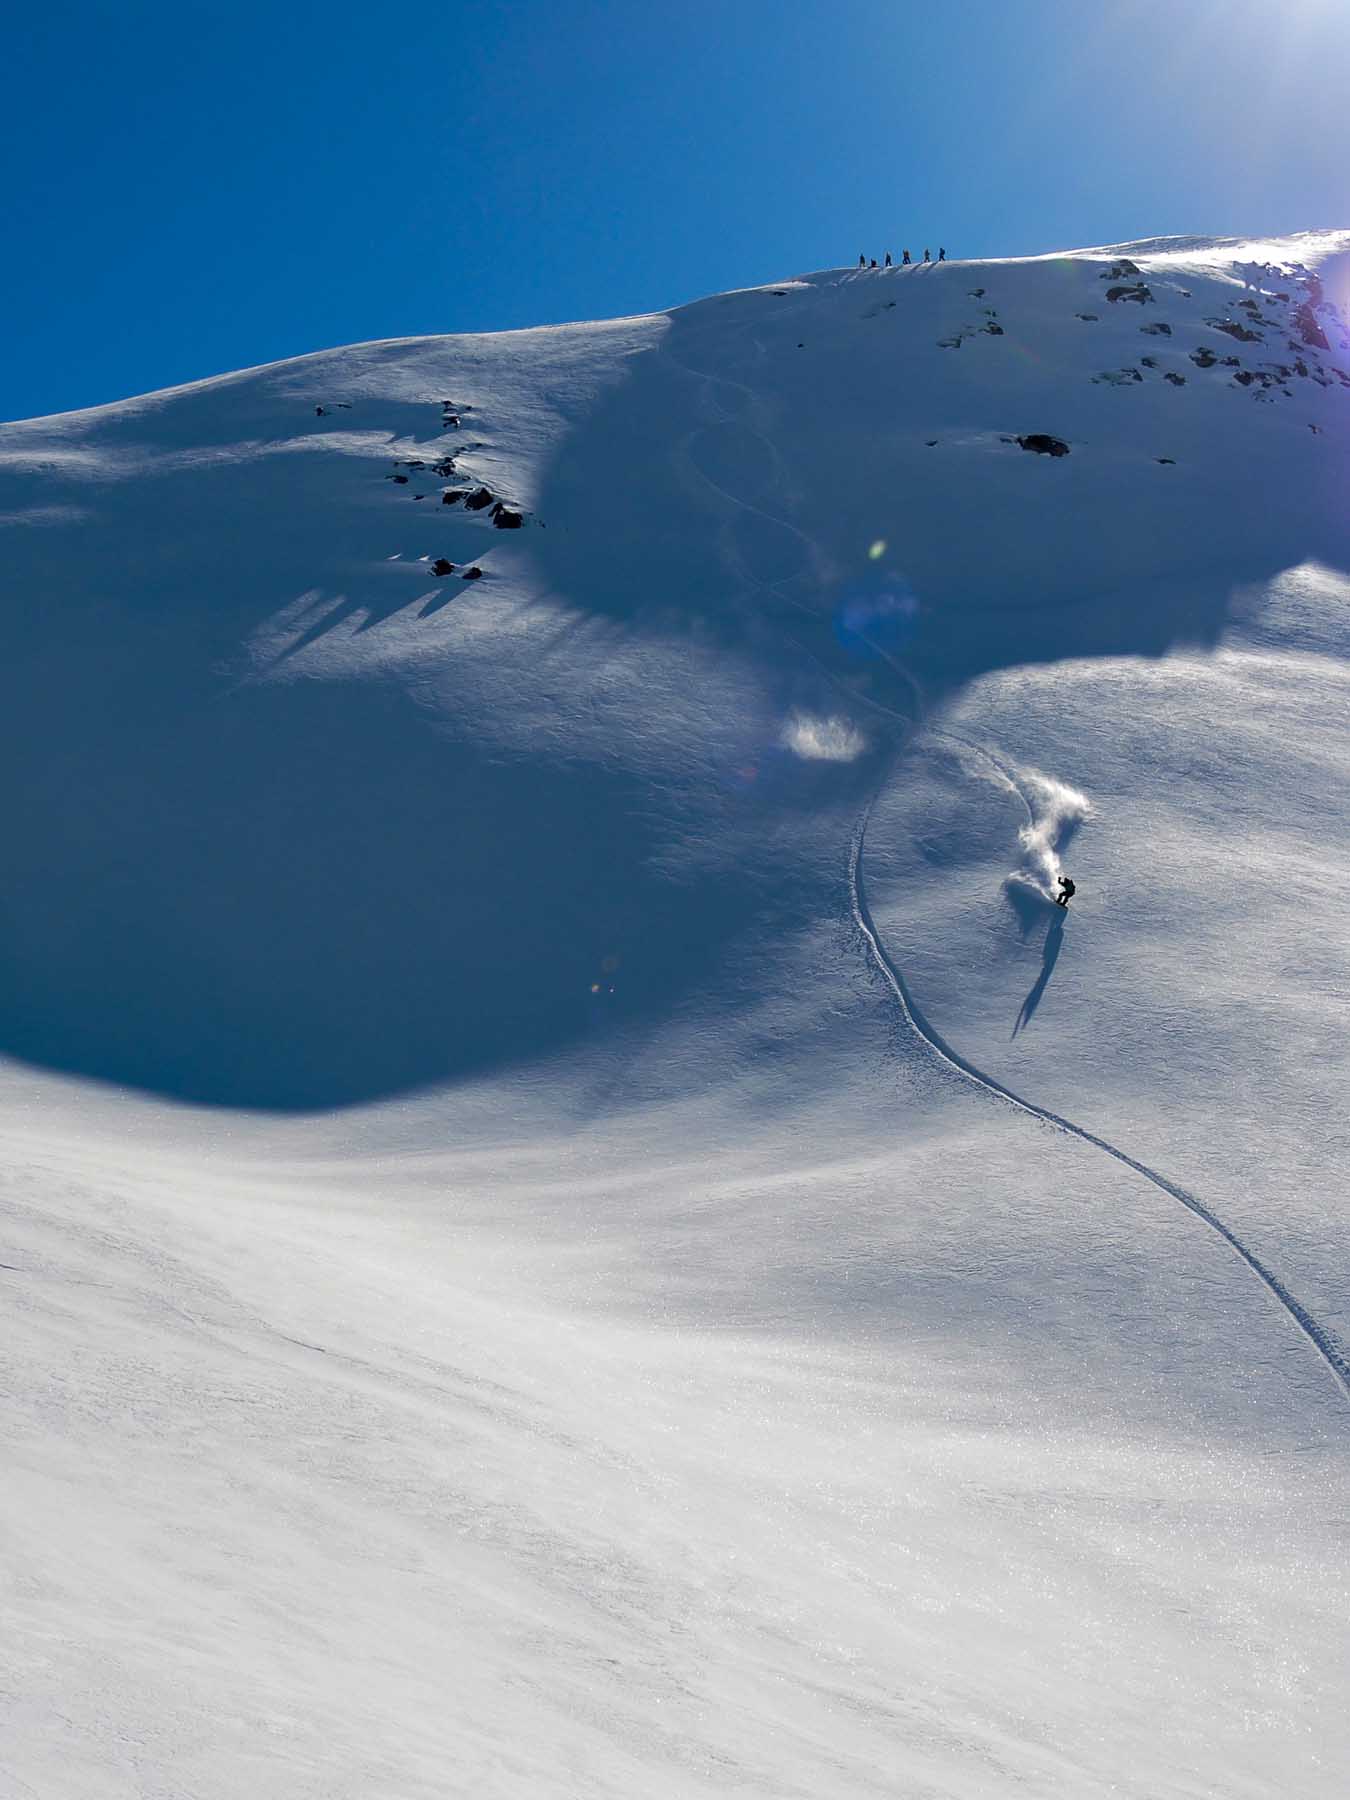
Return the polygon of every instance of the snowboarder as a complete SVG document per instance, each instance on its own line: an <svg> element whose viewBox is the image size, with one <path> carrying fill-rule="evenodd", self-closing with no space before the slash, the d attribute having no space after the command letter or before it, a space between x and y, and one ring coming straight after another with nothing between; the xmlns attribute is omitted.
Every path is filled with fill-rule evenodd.
<svg viewBox="0 0 1350 1800"><path fill-rule="evenodd" d="M925 247L923 255L923 262L926 264L932 261L929 248Z"/></svg>
<svg viewBox="0 0 1350 1800"><path fill-rule="evenodd" d="M945 261L945 248L940 246L937 259L940 263Z"/></svg>
<svg viewBox="0 0 1350 1800"><path fill-rule="evenodd" d="M1067 910L1071 898L1076 891L1075 883L1066 875L1062 874L1057 878L1062 891L1055 896L1055 905Z"/></svg>
<svg viewBox="0 0 1350 1800"><path fill-rule="evenodd" d="M911 264L911 256L907 247L902 251L902 265L907 266Z"/></svg>
<svg viewBox="0 0 1350 1800"><path fill-rule="evenodd" d="M858 264L859 268L865 268L867 259L866 258L865 253L860 253Z"/></svg>
<svg viewBox="0 0 1350 1800"><path fill-rule="evenodd" d="M877 262L874 257L870 262L870 269L876 269L878 266Z"/></svg>
<svg viewBox="0 0 1350 1800"><path fill-rule="evenodd" d="M889 268L893 267L892 256L889 250L886 250L884 258L884 267Z"/></svg>

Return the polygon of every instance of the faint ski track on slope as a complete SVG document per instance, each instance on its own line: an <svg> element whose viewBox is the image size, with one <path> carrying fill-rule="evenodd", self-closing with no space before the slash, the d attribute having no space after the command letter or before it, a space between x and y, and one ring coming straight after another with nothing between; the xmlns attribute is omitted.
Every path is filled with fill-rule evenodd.
<svg viewBox="0 0 1350 1800"><path fill-rule="evenodd" d="M701 384L709 422L688 433L675 448L671 459L687 468L704 487L743 516L758 519L795 539L804 551L804 567L774 580L765 580L754 573L733 540L731 520L723 524L717 535L722 557L749 588L772 595L814 618L811 607L781 590L811 571L819 556L814 540L797 525L731 492L701 468L692 448L701 432L721 426L736 426L760 445L773 472L772 489L781 492L786 484L782 455L772 438L760 427L764 420L760 397L753 387L731 376L702 369L686 361L666 344L662 351L675 368ZM740 410L729 410L717 400L715 391L719 386L745 397ZM810 312L821 304L820 295L799 298L792 313ZM735 328L738 336L749 336L757 355L765 354L762 345L751 334L751 322Z"/></svg>
<svg viewBox="0 0 1350 1800"><path fill-rule="evenodd" d="M1196 1196L1098 1135L1047 1108L1027 1100L967 1060L927 1022L900 970L884 948L867 903L863 875L863 856L867 826L885 782L885 776L865 808L854 831L849 862L849 889L853 916L874 961L898 1001L910 1027L942 1061L982 1089L1033 1118L1102 1151L1180 1203L1227 1243L1289 1316L1324 1361L1345 1397L1350 1400L1350 1367L1330 1334L1225 1222Z"/></svg>

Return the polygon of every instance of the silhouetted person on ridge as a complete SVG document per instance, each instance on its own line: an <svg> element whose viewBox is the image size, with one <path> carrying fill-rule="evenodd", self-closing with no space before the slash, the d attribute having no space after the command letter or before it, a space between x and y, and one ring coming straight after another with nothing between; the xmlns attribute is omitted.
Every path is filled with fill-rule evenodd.
<svg viewBox="0 0 1350 1800"><path fill-rule="evenodd" d="M858 265L861 269L866 267L866 258L865 253L860 253Z"/></svg>
<svg viewBox="0 0 1350 1800"><path fill-rule="evenodd" d="M911 265L911 258L909 250L905 248L902 253L902 265Z"/></svg>
<svg viewBox="0 0 1350 1800"><path fill-rule="evenodd" d="M884 265L887 269L893 266L891 253L887 250L884 257Z"/></svg>
<svg viewBox="0 0 1350 1800"><path fill-rule="evenodd" d="M870 269L876 269L878 266L877 262L874 257L870 262Z"/></svg>
<svg viewBox="0 0 1350 1800"><path fill-rule="evenodd" d="M1058 879L1062 892L1055 896L1055 904L1067 910L1071 898L1076 891L1075 883L1065 875L1061 874Z"/></svg>
<svg viewBox="0 0 1350 1800"><path fill-rule="evenodd" d="M937 260L941 262L945 261L945 248L940 246Z"/></svg>

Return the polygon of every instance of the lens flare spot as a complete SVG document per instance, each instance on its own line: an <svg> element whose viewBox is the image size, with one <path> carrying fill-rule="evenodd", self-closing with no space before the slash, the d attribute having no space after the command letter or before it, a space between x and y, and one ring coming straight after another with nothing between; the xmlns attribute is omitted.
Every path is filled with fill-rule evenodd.
<svg viewBox="0 0 1350 1800"><path fill-rule="evenodd" d="M868 554L870 559L874 561L880 560L886 553L887 545L886 540L880 538L873 541L869 548Z"/></svg>

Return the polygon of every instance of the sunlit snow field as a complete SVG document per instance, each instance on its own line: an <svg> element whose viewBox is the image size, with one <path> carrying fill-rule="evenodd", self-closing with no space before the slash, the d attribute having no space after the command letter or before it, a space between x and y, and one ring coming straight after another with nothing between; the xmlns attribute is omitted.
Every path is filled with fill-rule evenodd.
<svg viewBox="0 0 1350 1800"><path fill-rule="evenodd" d="M1346 1791L1350 1431L1345 1009L1350 987L1350 331L1350 234L1259 243L1162 240L1024 261L823 273L606 325L356 346L88 412L0 427L8 638L1 711L10 776L0 938L0 1277L8 1305L1 1792L47 1800L429 1800L433 1796L1306 1797ZM1045 893L1063 868L1078 884L1066 917Z"/></svg>

